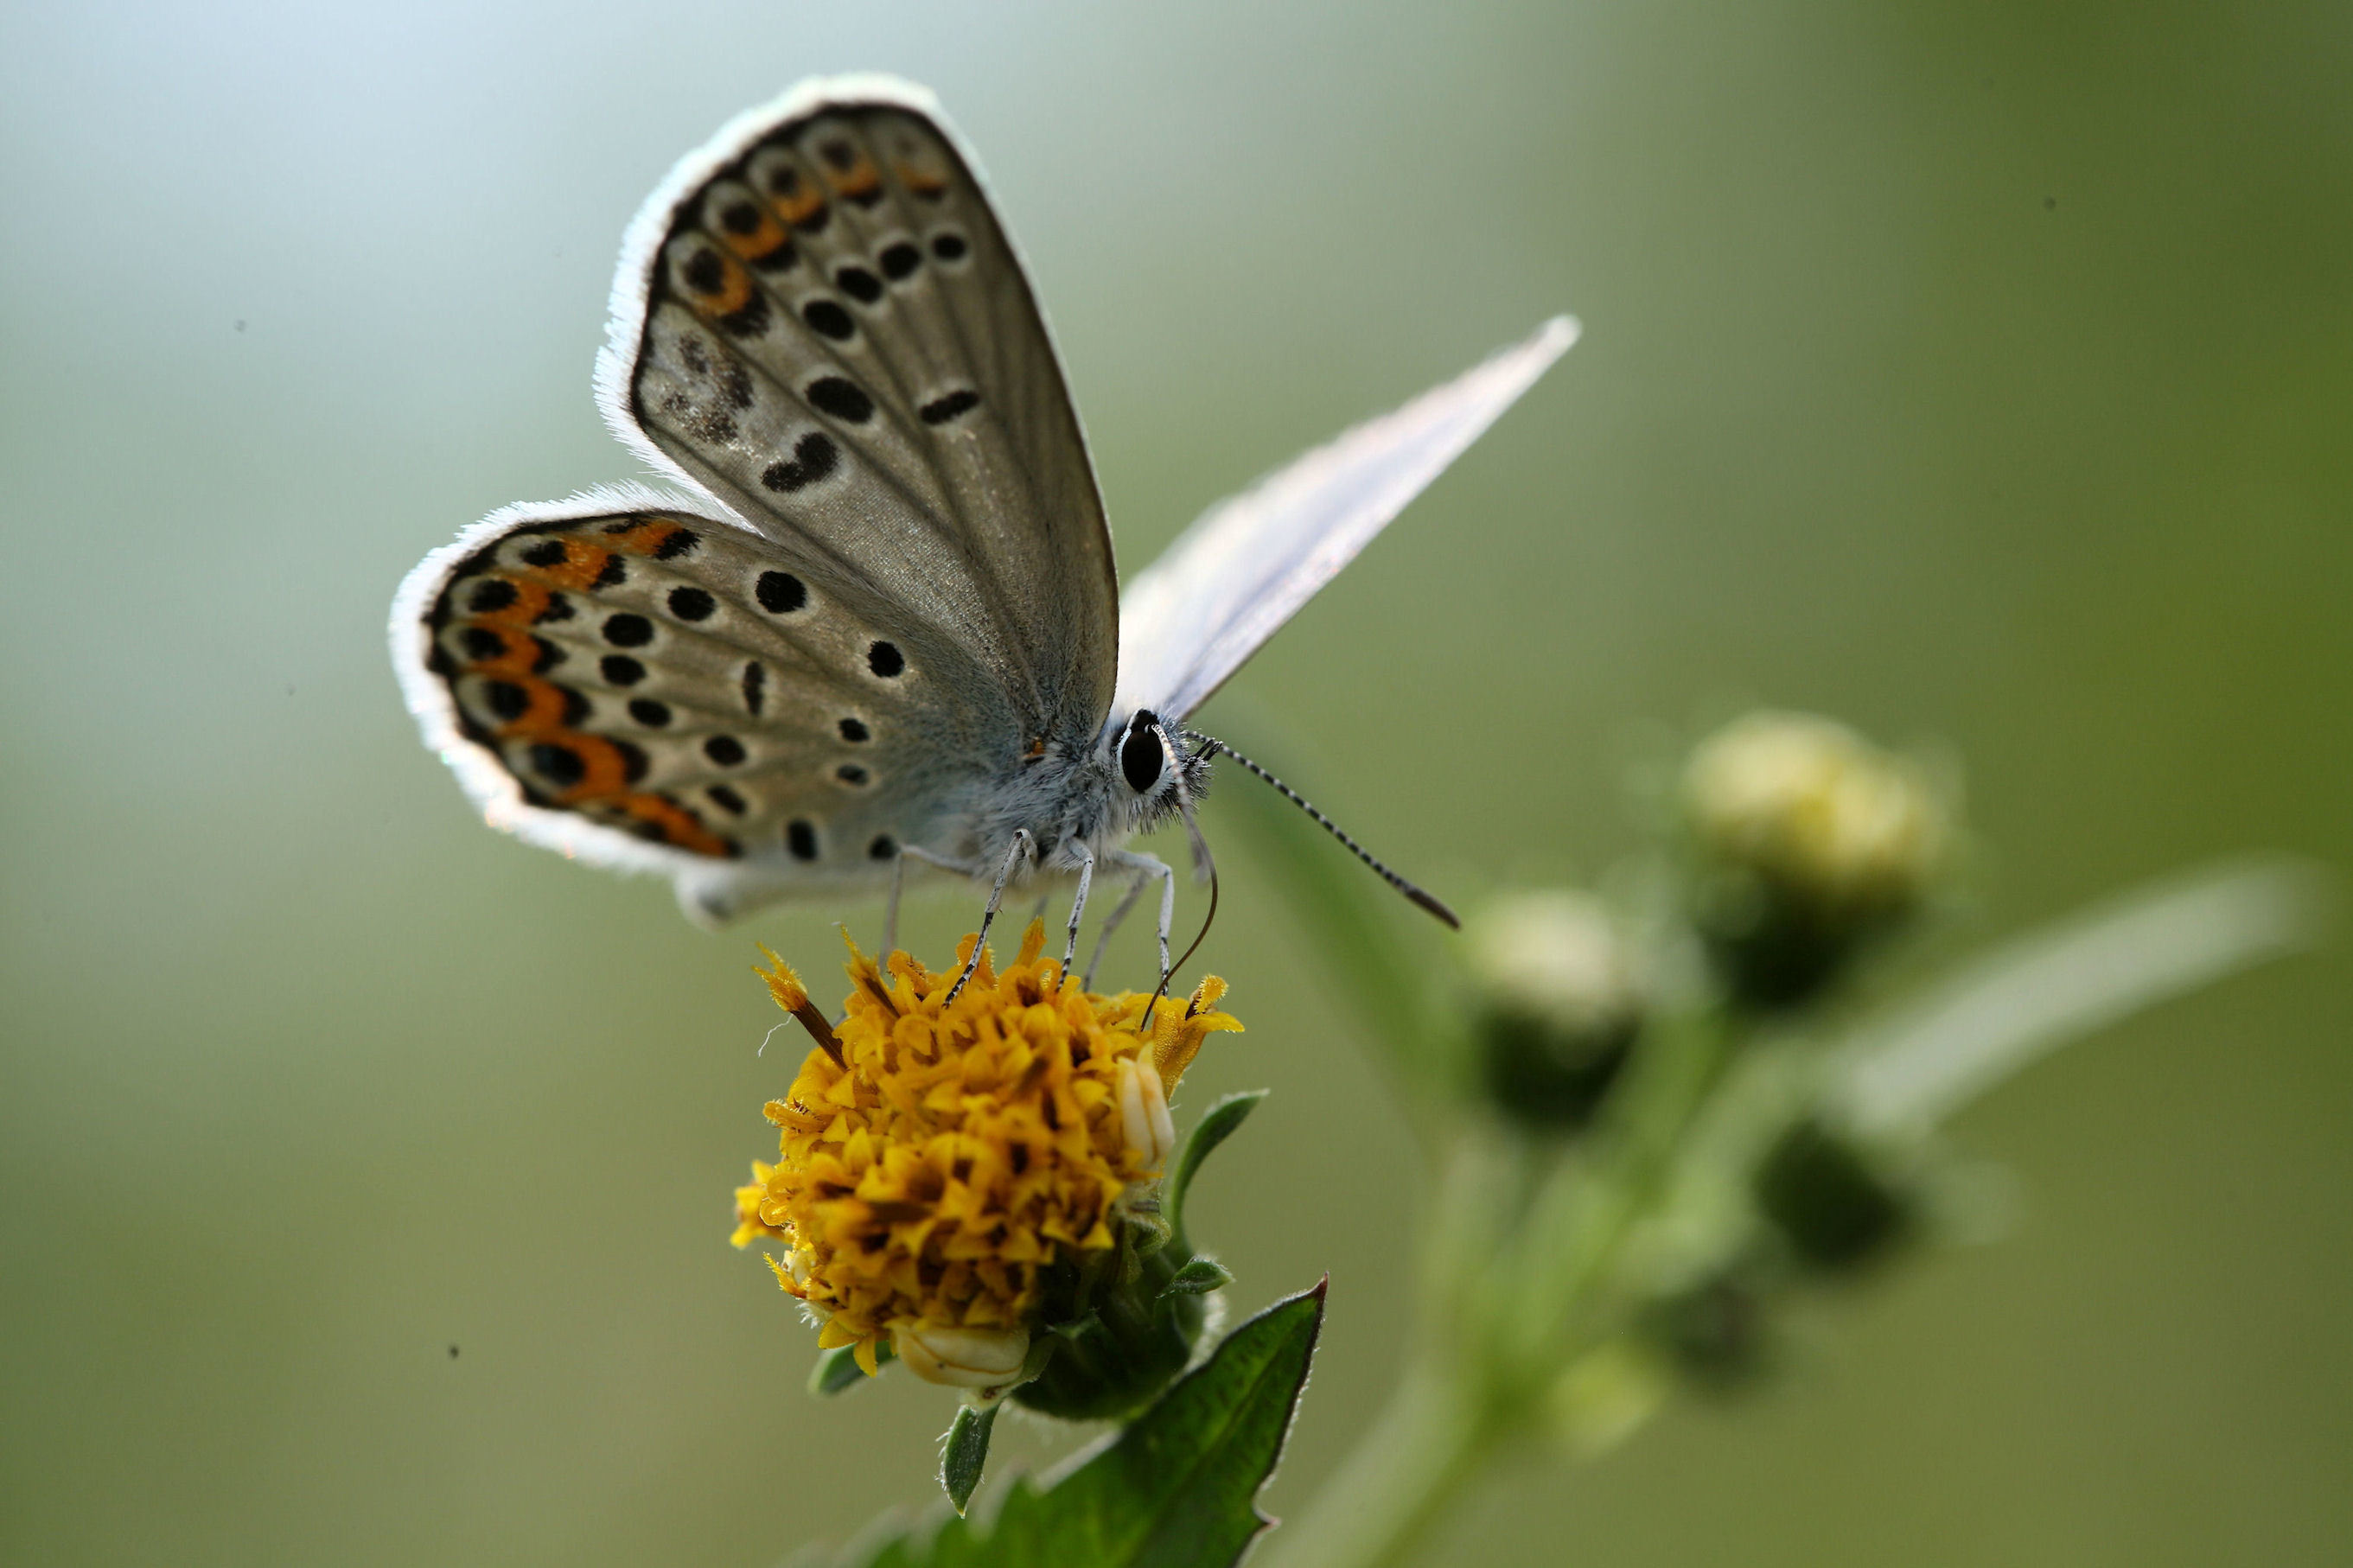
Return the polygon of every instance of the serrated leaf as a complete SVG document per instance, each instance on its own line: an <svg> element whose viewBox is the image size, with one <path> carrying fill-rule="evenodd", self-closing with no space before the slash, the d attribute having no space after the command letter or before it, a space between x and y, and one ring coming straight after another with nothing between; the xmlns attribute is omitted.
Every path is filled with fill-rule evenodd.
<svg viewBox="0 0 2353 1568"><path fill-rule="evenodd" d="M944 1446L940 1481L958 1516L963 1514L982 1477L998 1405L993 1402L984 1407L960 1406Z"/></svg>
<svg viewBox="0 0 2353 1568"><path fill-rule="evenodd" d="M808 1387L812 1394L828 1395L836 1394L866 1380L868 1375L855 1361L853 1346L841 1346L821 1352L810 1373ZM884 1337L876 1345L877 1368L896 1359L892 1342Z"/></svg>
<svg viewBox="0 0 2353 1568"><path fill-rule="evenodd" d="M1184 1208L1190 1183L1208 1155L1240 1126L1270 1091L1260 1089L1227 1095L1204 1114L1189 1134L1167 1178L1162 1209L1163 1217L1176 1237L1184 1238Z"/></svg>
<svg viewBox="0 0 2353 1568"><path fill-rule="evenodd" d="M1222 1289L1232 1281L1234 1275L1222 1265L1210 1258L1196 1258L1180 1268L1160 1292L1161 1297L1187 1294L1206 1294Z"/></svg>
<svg viewBox="0 0 2353 1568"><path fill-rule="evenodd" d="M1137 1420L1042 1483L1017 1480L987 1526L953 1517L927 1540L900 1535L866 1560L867 1568L1229 1568L1271 1521L1255 1508L1255 1498L1276 1467L1320 1330L1325 1287L1280 1301L1238 1327L1204 1363L1179 1380Z"/></svg>

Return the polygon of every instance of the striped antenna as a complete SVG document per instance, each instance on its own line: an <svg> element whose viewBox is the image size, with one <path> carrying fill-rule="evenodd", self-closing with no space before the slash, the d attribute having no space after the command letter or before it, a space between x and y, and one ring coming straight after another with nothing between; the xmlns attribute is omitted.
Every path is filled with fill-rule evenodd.
<svg viewBox="0 0 2353 1568"><path fill-rule="evenodd" d="M1224 754L1269 784L1335 838L1366 865L1407 899L1450 927L1460 931L1460 919L1442 901L1386 866L1303 797L1271 773L1216 738L1187 731L1187 738L1201 742L1207 749L1203 755Z"/></svg>

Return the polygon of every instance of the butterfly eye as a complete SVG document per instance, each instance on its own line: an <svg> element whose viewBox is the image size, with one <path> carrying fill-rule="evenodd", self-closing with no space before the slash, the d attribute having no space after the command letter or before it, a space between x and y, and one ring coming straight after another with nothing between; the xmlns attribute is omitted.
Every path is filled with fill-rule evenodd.
<svg viewBox="0 0 2353 1568"><path fill-rule="evenodd" d="M1121 766L1125 779L1133 791L1139 795L1147 794L1161 777L1164 763L1162 749L1154 728L1157 721L1156 717L1147 710L1137 713L1132 721L1121 750Z"/></svg>

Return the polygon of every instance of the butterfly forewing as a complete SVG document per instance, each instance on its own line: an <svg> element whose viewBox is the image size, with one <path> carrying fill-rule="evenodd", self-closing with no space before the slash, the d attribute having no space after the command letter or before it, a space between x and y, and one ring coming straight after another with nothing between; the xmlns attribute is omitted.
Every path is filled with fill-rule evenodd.
<svg viewBox="0 0 2353 1568"><path fill-rule="evenodd" d="M978 666L983 686L1008 704L1016 748L1040 738L1091 739L1109 708L1117 609L1108 540L1090 467L1055 357L1017 259L963 158L925 117L895 105L835 105L759 131L678 200L648 264L645 319L627 373L630 412L656 447L774 541L807 548L811 566L928 628Z"/></svg>

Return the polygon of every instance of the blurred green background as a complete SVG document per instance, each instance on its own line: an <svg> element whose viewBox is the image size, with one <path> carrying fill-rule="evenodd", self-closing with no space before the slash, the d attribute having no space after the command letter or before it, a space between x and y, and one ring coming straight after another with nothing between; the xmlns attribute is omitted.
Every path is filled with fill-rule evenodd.
<svg viewBox="0 0 2353 1568"><path fill-rule="evenodd" d="M1466 5L1425 8L690 7L119 4L0 10L0 1557L22 1563L757 1563L926 1496L950 1396L900 1376L823 1407L800 1392L813 1343L756 1260L727 1250L728 1189L774 1141L757 1111L794 1058L753 1052L776 1016L746 965L763 938L823 979L842 917L871 940L875 907L774 913L717 938L688 928L659 885L600 876L485 831L400 709L380 629L399 575L479 514L632 471L593 413L587 376L620 229L666 166L733 113L810 71L887 68L934 84L985 159L1058 329L1131 572L1214 497L1568 309L1586 342L1245 673L1223 710L1280 736L1305 789L1375 847L1446 893L1599 873L1630 848L1629 763L1750 700L1813 708L1966 759L1980 855L1966 939L1984 939L2200 856L2261 847L2353 862L2353 25L2342 5ZM1816 1316L1795 1375L1761 1401L1681 1412L1596 1468L1499 1477L1441 1536L1441 1557L1484 1562L2106 1564L2338 1562L2353 1531L2353 976L2335 952L2242 978L2074 1048L1969 1112L1957 1134L2021 1176L2018 1226L2003 1245L1943 1252ZM1324 1352L1270 1508L1294 1511L1377 1406L1406 1335L1398 1247L1421 1192L1403 1124L1299 933L1211 805L1229 878L1209 949L1251 1031L1206 1052L1184 1098L1271 1083L1275 1098L1204 1179L1194 1225L1240 1272L1239 1310L1332 1273ZM973 912L958 895L918 910L913 935L941 948ZM1067 1441L1032 1426L1007 1449L1034 1462Z"/></svg>

